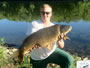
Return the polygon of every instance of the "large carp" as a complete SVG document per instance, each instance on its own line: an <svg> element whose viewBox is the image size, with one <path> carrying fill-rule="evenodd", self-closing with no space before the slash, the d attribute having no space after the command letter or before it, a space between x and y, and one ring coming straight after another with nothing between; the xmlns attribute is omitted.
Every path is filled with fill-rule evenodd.
<svg viewBox="0 0 90 68"><path fill-rule="evenodd" d="M52 44L53 43L57 41L58 39L58 35L59 37L62 32L64 34L64 38L67 39L69 38L66 36L67 33L72 30L72 27L68 25L61 25L57 24L55 25L41 29L36 32L33 33L29 36L25 38L21 46L14 54L15 55L17 55L13 57L17 57L18 56L19 61L22 62L23 58L27 51L30 51L28 50L32 51L33 47L35 47L35 45L39 45L37 46L44 48L48 48L50 50L53 48L50 48Z"/></svg>

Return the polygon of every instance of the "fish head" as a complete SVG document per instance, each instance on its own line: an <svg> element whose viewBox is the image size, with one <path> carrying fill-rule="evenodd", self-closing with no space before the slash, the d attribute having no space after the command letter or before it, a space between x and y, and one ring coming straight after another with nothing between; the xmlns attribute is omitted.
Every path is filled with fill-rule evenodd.
<svg viewBox="0 0 90 68"><path fill-rule="evenodd" d="M68 25L60 25L60 34L64 33L62 34L64 34L64 38L65 40L68 39L70 39L65 35L72 30L72 26Z"/></svg>
<svg viewBox="0 0 90 68"><path fill-rule="evenodd" d="M68 25L60 25L60 33L62 33L66 34L72 30L72 26Z"/></svg>

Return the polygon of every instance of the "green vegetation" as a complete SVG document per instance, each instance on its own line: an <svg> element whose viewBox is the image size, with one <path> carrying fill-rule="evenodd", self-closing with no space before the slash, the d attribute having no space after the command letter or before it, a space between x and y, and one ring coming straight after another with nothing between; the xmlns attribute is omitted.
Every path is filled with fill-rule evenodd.
<svg viewBox="0 0 90 68"><path fill-rule="evenodd" d="M5 44L5 40L6 39L2 38L0 40L0 45L1 45Z"/></svg>
<svg viewBox="0 0 90 68"><path fill-rule="evenodd" d="M24 59L23 63L21 64L17 64L19 63L15 64L16 63L12 60L14 59L12 59L5 53L7 53L7 49L4 47L0 46L0 68L32 68L32 65L30 63L30 58L29 60L30 57L29 56L25 56Z"/></svg>
<svg viewBox="0 0 90 68"><path fill-rule="evenodd" d="M10 20L21 21L31 21L35 19L39 19L40 17L39 13L39 9L41 5L41 4L45 3L49 3L53 8L53 14L52 21L56 21L59 22L64 21L68 22L73 21L77 21L81 19L85 20L86 21L90 21L90 1L86 0L81 0L83 1L79 0L78 1L76 0L75 1L73 0L64 1L66 0L62 1L55 1L57 2L50 1L46 2L48 1L44 2L46 1L39 1L35 2L31 1L32 2L28 1L17 1L11 2L13 1L7 1L1 2L0 7L0 19L7 18Z"/></svg>
<svg viewBox="0 0 90 68"><path fill-rule="evenodd" d="M5 42L5 40L6 39L2 38L0 40L0 68L25 68L23 67L27 68L31 68L32 67L30 63L30 58L29 60L30 56L25 56L24 59L23 63L20 65L17 63L15 66L15 61L14 63L13 59L10 58L11 54L13 53L13 49L8 49L8 48L4 46Z"/></svg>
<svg viewBox="0 0 90 68"><path fill-rule="evenodd" d="M6 61L8 61L7 57L5 55L5 48L2 46L5 44L5 40L6 39L2 38L0 40L0 68L9 62Z"/></svg>

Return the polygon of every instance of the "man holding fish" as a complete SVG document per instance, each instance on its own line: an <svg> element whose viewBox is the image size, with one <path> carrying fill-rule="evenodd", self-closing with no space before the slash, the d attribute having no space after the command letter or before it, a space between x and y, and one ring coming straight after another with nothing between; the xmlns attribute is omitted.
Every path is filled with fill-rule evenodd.
<svg viewBox="0 0 90 68"><path fill-rule="evenodd" d="M63 39L64 35L62 32L58 38L57 42L52 43L52 50L50 50L47 48L43 48L38 46L38 44L33 47L33 48L30 59L30 63L32 63L33 68L47 68L47 64L50 63L52 63L60 65L61 68L72 68L73 62L73 57L69 54L60 48L64 48L64 43ZM40 12L41 20L32 21L32 27L30 24L30 28L28 25L28 28L27 35L29 35L41 29L52 26L53 25L55 25L49 20L51 20L52 12L52 7L48 4L43 4L40 9Z"/></svg>

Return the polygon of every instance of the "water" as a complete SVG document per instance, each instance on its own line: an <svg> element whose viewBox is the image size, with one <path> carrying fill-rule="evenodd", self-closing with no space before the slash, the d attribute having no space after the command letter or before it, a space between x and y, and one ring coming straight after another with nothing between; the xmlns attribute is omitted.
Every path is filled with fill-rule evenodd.
<svg viewBox="0 0 90 68"><path fill-rule="evenodd" d="M5 40L6 42L11 44L20 45L25 37L26 37L27 25L28 23L20 21L10 21L7 19L2 19L4 20L0 20L0 38L5 38Z"/></svg>
<svg viewBox="0 0 90 68"><path fill-rule="evenodd" d="M73 26L72 27L72 31L67 34L67 36L69 36L71 40L65 40L65 48L64 49L72 53L77 53L81 55L85 55L90 56L90 52L89 54L90 50L90 21L86 22L88 21L79 20L81 21L71 21L70 23L62 22L59 24L65 24ZM26 36L27 27L29 23L28 22L18 21L10 21L7 19L3 19L1 20L0 21L0 38L5 38L5 40L7 43L14 44L18 46L20 46L23 40ZM54 22L57 23L59 22Z"/></svg>
<svg viewBox="0 0 90 68"><path fill-rule="evenodd" d="M80 56L86 56L90 57L90 22L85 21L81 20L79 21L75 22L77 21L73 22L71 22L67 25L71 25L72 27L72 31L71 32L67 34L69 36L71 40L66 40L65 43L65 48L63 48L71 53L76 54ZM63 24L67 24L68 23L61 23Z"/></svg>

